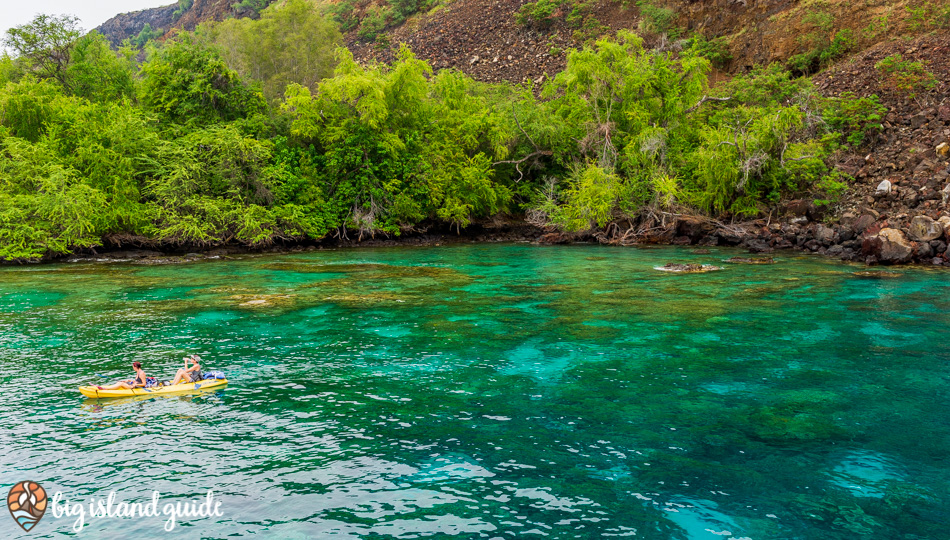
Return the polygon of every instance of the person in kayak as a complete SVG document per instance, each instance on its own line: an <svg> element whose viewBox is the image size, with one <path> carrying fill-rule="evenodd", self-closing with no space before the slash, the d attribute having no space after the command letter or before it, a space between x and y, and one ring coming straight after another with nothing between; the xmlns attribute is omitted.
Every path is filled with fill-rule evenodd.
<svg viewBox="0 0 950 540"><path fill-rule="evenodd" d="M183 358L185 367L178 370L174 379L171 383L171 385L175 385L181 382L197 382L201 380L201 373L200 358L197 354L192 356ZM189 361L193 364L189 368Z"/></svg>
<svg viewBox="0 0 950 540"><path fill-rule="evenodd" d="M142 368L141 363L136 361L132 365L136 373L136 375L134 379L126 381L121 381L113 385L105 387L101 386L97 386L98 389L107 390L141 388L150 388L158 385L158 380L154 377L148 377Z"/></svg>

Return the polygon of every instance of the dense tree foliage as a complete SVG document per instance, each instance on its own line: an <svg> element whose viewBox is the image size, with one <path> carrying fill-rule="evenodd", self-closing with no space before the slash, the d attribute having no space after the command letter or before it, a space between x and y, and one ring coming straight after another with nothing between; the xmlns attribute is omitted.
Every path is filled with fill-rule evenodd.
<svg viewBox="0 0 950 540"><path fill-rule="evenodd" d="M315 11L308 0L288 0L263 11L260 19L229 19L223 22L202 27L199 32L207 35L219 47L226 62L244 77L262 82L265 95L272 100L282 97L287 84L295 83L314 89L317 82L332 73L334 65L333 50L341 44L341 36L336 24Z"/></svg>
<svg viewBox="0 0 950 540"><path fill-rule="evenodd" d="M70 59L70 53L81 33L78 24L78 18L66 15L55 16L39 14L30 23L9 29L3 43L15 52L22 61L26 69L40 77L55 79L65 86L70 86L65 75Z"/></svg>
<svg viewBox="0 0 950 540"><path fill-rule="evenodd" d="M262 244L346 235L398 234L430 221L458 227L500 212L526 213L530 220L576 232L618 223L648 223L671 212L745 217L764 212L785 195L805 192L829 201L845 186L827 164L829 155L842 145L861 145L879 129L880 108L875 99L819 100L806 79L794 79L779 67L759 68L711 90L708 83L709 62L693 47L681 53L650 51L639 36L628 32L569 54L567 68L543 87L481 84L454 70L435 71L404 46L392 65L361 65L339 44L339 32L305 0L290 0L267 7L259 20L226 21L145 45L144 55L132 43L115 52L96 32L80 36L72 19L43 16L7 34L14 56L0 56L0 259L32 259L100 245L105 239L177 245Z"/></svg>

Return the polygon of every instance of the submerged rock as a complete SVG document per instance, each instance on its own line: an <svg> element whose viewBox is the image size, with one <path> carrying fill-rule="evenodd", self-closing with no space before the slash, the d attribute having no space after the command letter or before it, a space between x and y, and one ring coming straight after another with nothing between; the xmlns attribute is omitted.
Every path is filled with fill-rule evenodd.
<svg viewBox="0 0 950 540"><path fill-rule="evenodd" d="M890 279L897 278L901 276L901 274L895 272L881 271L860 271L852 273L852 275L859 278L870 279Z"/></svg>
<svg viewBox="0 0 950 540"><path fill-rule="evenodd" d="M724 262L736 264L753 264L757 265L768 264L774 264L775 262L772 257L742 257L736 256L731 258L724 260Z"/></svg>
<svg viewBox="0 0 950 540"><path fill-rule="evenodd" d="M695 264L672 263L668 263L663 266L654 267L655 270L678 273L702 273L721 270L721 267L711 265Z"/></svg>

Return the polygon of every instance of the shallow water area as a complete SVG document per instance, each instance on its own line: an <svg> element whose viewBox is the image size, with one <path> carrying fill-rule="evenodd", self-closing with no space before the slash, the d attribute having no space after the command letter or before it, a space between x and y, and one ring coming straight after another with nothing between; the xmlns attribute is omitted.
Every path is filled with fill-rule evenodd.
<svg viewBox="0 0 950 540"><path fill-rule="evenodd" d="M649 249L509 244L335 250L159 265L73 263L0 269L0 429L2 486L29 479L77 503L115 491L119 500L145 503L157 489L165 502L202 499L210 488L221 503L222 517L183 519L174 532L188 538L263 535L282 538L608 538L760 539L950 538L950 354L944 345L950 318L950 273L918 268L889 268L887 279L867 279L866 268L792 253L774 255L774 264L729 264L740 251L711 247L708 254L672 247ZM86 400L75 387L132 378L131 360L142 362L148 374L169 379L191 352L205 357L205 369L225 370L231 384L222 391L191 395L102 400ZM87 521L82 537L161 536L162 517ZM28 535L8 520L2 536L51 538L71 534L72 519L47 515ZM715 264L721 271L694 274L655 271L666 264Z"/></svg>

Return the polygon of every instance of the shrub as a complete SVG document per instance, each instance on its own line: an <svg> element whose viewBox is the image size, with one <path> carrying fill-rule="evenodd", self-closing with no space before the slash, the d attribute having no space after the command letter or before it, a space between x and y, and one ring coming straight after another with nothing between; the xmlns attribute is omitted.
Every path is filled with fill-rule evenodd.
<svg viewBox="0 0 950 540"><path fill-rule="evenodd" d="M141 67L143 77L139 98L147 108L162 115L168 120L178 123L196 123L203 124L242 118L265 109L263 96L248 86L236 72L228 68L216 49L200 43L190 34L182 34L160 48L151 50L148 59Z"/></svg>
<svg viewBox="0 0 950 540"><path fill-rule="evenodd" d="M550 28L556 20L555 15L565 0L539 0L536 2L531 2L524 4L515 16L517 23L526 26L534 26L538 28L545 29Z"/></svg>
<svg viewBox="0 0 950 540"><path fill-rule="evenodd" d="M179 19L185 12L191 8L193 4L193 0L178 0L178 6L172 15L174 20Z"/></svg>
<svg viewBox="0 0 950 540"><path fill-rule="evenodd" d="M142 48L150 41L162 36L164 32L162 28L153 29L149 23L145 23L142 29L135 37L131 39L131 43L138 48Z"/></svg>
<svg viewBox="0 0 950 540"><path fill-rule="evenodd" d="M657 34L667 34L675 38L679 33L679 29L674 26L676 15L675 11L669 8L656 5L653 0L638 0L637 4L640 10L641 19L640 24L640 30L646 32Z"/></svg>
<svg viewBox="0 0 950 540"><path fill-rule="evenodd" d="M882 119L887 110L885 106L881 105L876 95L858 98L854 93L846 92L836 99L827 100L824 116L825 120L832 129L840 132L845 138L845 144L854 147L858 147L876 136L882 129Z"/></svg>
<svg viewBox="0 0 950 540"><path fill-rule="evenodd" d="M853 33L850 29L844 29L836 33L826 48L819 53L819 66L825 67L835 60L843 56L855 48L856 42Z"/></svg>
<svg viewBox="0 0 950 540"><path fill-rule="evenodd" d="M340 32L347 32L358 27L360 22L358 18L355 14L355 10L356 0L343 0L336 4L331 4L328 10L340 27Z"/></svg>
<svg viewBox="0 0 950 540"><path fill-rule="evenodd" d="M811 27L810 31L799 37L799 43L806 48L805 52L792 56L787 63L789 69L796 73L807 75L815 72L854 49L856 42L852 31L846 29L833 33L834 19L832 15L823 11L815 11L807 13L801 22Z"/></svg>
<svg viewBox="0 0 950 540"><path fill-rule="evenodd" d="M698 55L707 59L713 65L719 68L724 68L733 58L729 49L728 44L726 39L722 37L715 38L712 40L708 40L701 34L696 33L687 41L687 45L691 53Z"/></svg>
<svg viewBox="0 0 950 540"><path fill-rule="evenodd" d="M883 75L898 89L908 91L923 89L931 89L936 86L937 80L933 73L927 70L922 62L918 61L904 60L902 55L898 53L887 57L875 64L875 68Z"/></svg>
<svg viewBox="0 0 950 540"><path fill-rule="evenodd" d="M232 5L232 8L240 12L250 12L255 15L259 14L274 1L272 0L241 0L241 1ZM188 2L190 4L193 0L179 0Z"/></svg>
<svg viewBox="0 0 950 540"><path fill-rule="evenodd" d="M392 8L375 6L367 10L367 14L360 22L357 37L364 41L372 41L391 24L394 13Z"/></svg>
<svg viewBox="0 0 950 540"><path fill-rule="evenodd" d="M873 40L886 34L889 29L889 14L885 14L873 19L862 31L862 37L867 40Z"/></svg>

